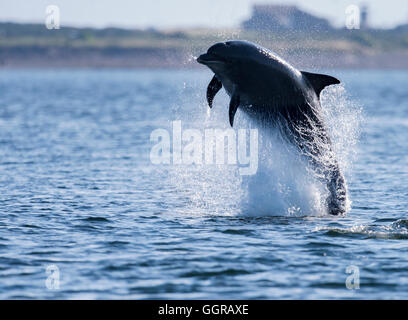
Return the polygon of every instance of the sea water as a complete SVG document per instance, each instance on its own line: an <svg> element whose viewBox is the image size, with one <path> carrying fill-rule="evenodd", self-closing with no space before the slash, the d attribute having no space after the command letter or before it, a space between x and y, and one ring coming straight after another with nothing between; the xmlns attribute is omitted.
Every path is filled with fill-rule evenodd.
<svg viewBox="0 0 408 320"><path fill-rule="evenodd" d="M183 129L193 129L203 133L206 128L228 129L228 98L224 92L218 93L211 111L206 104L205 91L212 74L205 70L1 70L0 79L0 299L59 299L146 299L157 298L180 299L320 299L344 298L359 299L408 298L408 104L408 71L354 70L327 70L343 82L322 92L322 106L337 158L347 179L350 209L344 217L327 216L324 204L326 190L294 148L272 132L258 132L257 172L251 175L240 175L240 164L153 164L150 155L154 143L150 136L157 128L171 132L173 121L180 121ZM238 110L234 129L258 129Z"/></svg>

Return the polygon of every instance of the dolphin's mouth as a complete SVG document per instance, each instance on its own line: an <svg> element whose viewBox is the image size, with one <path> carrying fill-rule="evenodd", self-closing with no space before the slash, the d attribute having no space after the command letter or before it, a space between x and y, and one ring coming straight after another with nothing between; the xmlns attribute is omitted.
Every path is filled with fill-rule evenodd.
<svg viewBox="0 0 408 320"><path fill-rule="evenodd" d="M226 63L225 59L222 58L214 54L207 53L203 53L205 54L200 55L196 60L198 63L206 65L213 64L224 64Z"/></svg>

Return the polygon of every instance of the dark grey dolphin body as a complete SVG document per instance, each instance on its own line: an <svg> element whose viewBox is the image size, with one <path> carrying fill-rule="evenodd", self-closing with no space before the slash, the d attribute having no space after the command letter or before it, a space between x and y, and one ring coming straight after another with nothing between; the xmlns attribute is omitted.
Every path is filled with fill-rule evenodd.
<svg viewBox="0 0 408 320"><path fill-rule="evenodd" d="M341 83L336 78L325 75L299 71L269 50L246 41L228 41L224 43L217 43L210 47L207 52L196 58L198 62L209 67L215 74L207 89L207 98L210 108L217 92L223 87L231 98L229 109L229 119L232 127L235 114L238 108L257 120L262 127L276 127L280 129L284 137L297 146L313 165L320 178L326 183L329 193L327 201L329 213L333 215L343 214L346 210L347 189L344 177L340 170L338 163L332 151L331 142L323 120L319 97L321 92L326 86Z"/></svg>

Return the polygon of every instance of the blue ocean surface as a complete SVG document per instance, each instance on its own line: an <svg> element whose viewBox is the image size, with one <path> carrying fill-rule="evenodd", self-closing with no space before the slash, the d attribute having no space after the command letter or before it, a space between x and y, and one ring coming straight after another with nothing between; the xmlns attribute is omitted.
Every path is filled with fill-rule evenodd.
<svg viewBox="0 0 408 320"><path fill-rule="evenodd" d="M228 128L228 98L224 92L217 95L211 112L206 105L205 90L212 75L208 70L0 70L0 299L345 299L408 299L408 72L384 70L327 70L342 81L342 85L326 88L322 94L322 105L340 164L346 175L350 197L350 211L343 217L328 216L312 203L321 201L319 189L280 145L260 134L258 171L253 177L238 174L239 165L154 164L151 159L152 131L159 129L172 133L173 121L180 121L183 129ZM238 128L254 127L239 110L235 122Z"/></svg>

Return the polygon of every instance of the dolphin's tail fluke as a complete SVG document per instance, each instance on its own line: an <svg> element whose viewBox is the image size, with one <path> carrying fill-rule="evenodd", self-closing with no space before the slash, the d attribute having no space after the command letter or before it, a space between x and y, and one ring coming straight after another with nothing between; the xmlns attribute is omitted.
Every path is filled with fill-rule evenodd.
<svg viewBox="0 0 408 320"><path fill-rule="evenodd" d="M300 109L291 108L286 114L282 114L286 120L280 122L285 124L283 130L287 135L298 147L311 164L317 176L327 187L329 194L326 200L329 215L341 215L347 212L347 189L346 182L333 150L331 140L319 111L311 108L298 108ZM303 120L294 121L291 119L302 119L303 116ZM297 111L299 114L292 114Z"/></svg>
<svg viewBox="0 0 408 320"><path fill-rule="evenodd" d="M330 171L329 176L327 182L327 187L330 194L327 199L328 212L332 215L341 215L345 213L347 209L347 191L346 182L344 177L340 170L339 166L337 165L335 166L337 167Z"/></svg>

